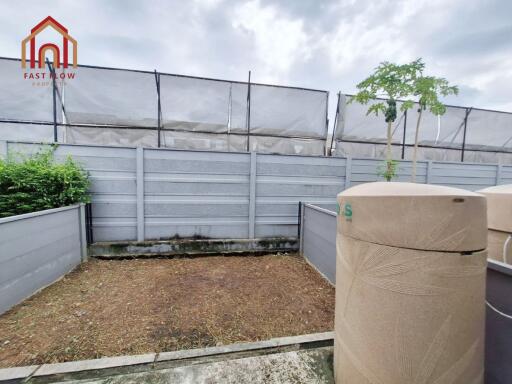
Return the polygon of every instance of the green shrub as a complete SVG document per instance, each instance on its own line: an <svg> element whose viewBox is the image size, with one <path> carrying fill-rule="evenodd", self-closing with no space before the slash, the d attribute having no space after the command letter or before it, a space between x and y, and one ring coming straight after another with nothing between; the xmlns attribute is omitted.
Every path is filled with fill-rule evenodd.
<svg viewBox="0 0 512 384"><path fill-rule="evenodd" d="M30 156L16 155L4 160L0 159L0 217L5 217L75 204L81 202L89 202L88 188L90 183L86 171L69 156L64 162L58 163L54 161L53 154L55 147Z"/></svg>

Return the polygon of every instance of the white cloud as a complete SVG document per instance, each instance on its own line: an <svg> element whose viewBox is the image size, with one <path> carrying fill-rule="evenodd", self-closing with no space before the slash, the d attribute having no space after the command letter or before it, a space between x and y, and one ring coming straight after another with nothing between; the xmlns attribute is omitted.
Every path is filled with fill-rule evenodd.
<svg viewBox="0 0 512 384"><path fill-rule="evenodd" d="M133 68L241 80L246 80L248 70L252 70L254 81L328 89L332 95L338 91L353 92L356 85L381 61L405 62L422 56L426 62L429 73L447 78L461 87L461 94L450 103L511 110L510 91L512 85L512 2L501 0L448 1L442 0L322 0L258 0L242 1L234 0L150 1L122 0L75 2L60 0L26 0L22 2L5 2L0 13L0 56L19 57L21 40L37 22L50 14L69 28L71 35L79 40L79 63Z"/></svg>
<svg viewBox="0 0 512 384"><path fill-rule="evenodd" d="M273 81L285 78L293 65L300 61L307 61L311 55L310 41L304 30L303 21L290 19L271 6L262 6L258 0L241 4L234 9L232 26L236 31L246 36L248 44L255 49L255 57L262 65L263 72L257 76L265 81Z"/></svg>

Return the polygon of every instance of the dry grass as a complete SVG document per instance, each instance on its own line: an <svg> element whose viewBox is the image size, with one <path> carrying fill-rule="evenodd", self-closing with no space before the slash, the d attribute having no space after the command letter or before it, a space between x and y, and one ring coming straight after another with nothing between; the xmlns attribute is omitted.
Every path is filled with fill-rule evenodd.
<svg viewBox="0 0 512 384"><path fill-rule="evenodd" d="M327 283L301 258L295 255L270 256L210 257L186 259L164 259L107 261L93 260L0 317L0 367L4 367L87 359L109 356L165 351L249 341L332 330L334 315L334 289Z"/></svg>

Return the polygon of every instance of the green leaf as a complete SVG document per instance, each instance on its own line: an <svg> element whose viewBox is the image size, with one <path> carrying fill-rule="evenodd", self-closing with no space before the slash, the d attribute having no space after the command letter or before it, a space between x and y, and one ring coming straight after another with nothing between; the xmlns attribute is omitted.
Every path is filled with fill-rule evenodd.
<svg viewBox="0 0 512 384"><path fill-rule="evenodd" d="M84 202L90 202L88 190L90 185L87 172L69 156L64 162L59 163L54 158L54 152L57 146L51 146L50 149L44 150L31 156L17 153L9 155L8 159L0 159L0 217L4 217Z"/></svg>

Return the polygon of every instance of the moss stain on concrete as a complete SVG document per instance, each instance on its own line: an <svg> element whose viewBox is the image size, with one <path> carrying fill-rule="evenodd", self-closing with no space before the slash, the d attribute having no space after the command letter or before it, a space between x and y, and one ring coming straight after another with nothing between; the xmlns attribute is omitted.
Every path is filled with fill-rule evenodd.
<svg viewBox="0 0 512 384"><path fill-rule="evenodd" d="M279 238L270 238L249 240L243 239L188 239L157 241L131 242L114 242L96 243L89 246L89 256L93 257L108 258L158 257L188 256L201 255L241 254L245 253L250 254L272 252L293 252L298 250L298 240L295 238Z"/></svg>

